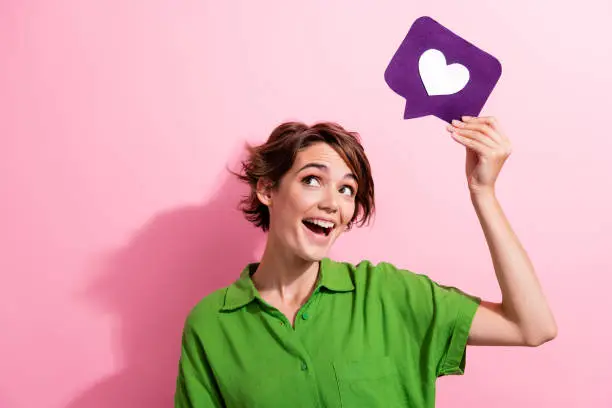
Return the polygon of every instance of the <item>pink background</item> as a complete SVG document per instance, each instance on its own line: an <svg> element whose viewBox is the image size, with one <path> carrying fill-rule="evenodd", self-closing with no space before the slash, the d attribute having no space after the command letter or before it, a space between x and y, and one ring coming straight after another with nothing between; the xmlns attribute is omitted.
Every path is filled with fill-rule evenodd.
<svg viewBox="0 0 612 408"><path fill-rule="evenodd" d="M482 114L498 116L515 146L498 182L498 195L507 215L532 257L558 321L559 338L539 348L470 348L467 375L439 380L438 407L612 407L612 305L611 286L612 215L611 113L612 5L608 0L582 2L484 1L442 2L397 1L382 3L350 1L250 2L151 0L139 2L58 0L53 2L4 0L0 6L0 408L171 407L183 318L194 303L207 293L234 280L243 266L260 254L263 238L234 208L244 188L228 177L225 166L235 168L244 140L263 142L273 127L286 119L333 120L361 133L373 167L377 191L378 217L373 225L340 238L331 256L342 260L386 260L492 300L499 300L499 292L484 239L469 199L464 176L464 149L447 136L442 121L432 117L402 121L403 102L382 80L385 67L414 19L426 14L499 58L505 70Z"/></svg>

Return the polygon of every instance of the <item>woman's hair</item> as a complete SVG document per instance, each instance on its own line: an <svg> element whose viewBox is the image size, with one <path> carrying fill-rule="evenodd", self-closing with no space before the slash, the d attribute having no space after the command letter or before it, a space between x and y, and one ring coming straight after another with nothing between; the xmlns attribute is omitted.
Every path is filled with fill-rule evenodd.
<svg viewBox="0 0 612 408"><path fill-rule="evenodd" d="M277 189L283 176L290 170L293 165L298 152L317 142L325 142L337 152L355 175L358 183L355 212L349 223L349 229L355 222L362 226L369 221L375 210L374 197L374 186L370 165L360 141L360 135L356 132L349 132L339 125L331 122L321 122L309 127L305 124L300 122L287 122L280 125L273 130L268 139L264 144L257 146L246 145L248 157L240 163L242 168L240 173L231 173L250 186L250 193L241 200L239 207L244 214L246 219L264 231L269 230L270 218L268 207L259 201L256 192L258 180L263 178L271 182L271 189Z"/></svg>

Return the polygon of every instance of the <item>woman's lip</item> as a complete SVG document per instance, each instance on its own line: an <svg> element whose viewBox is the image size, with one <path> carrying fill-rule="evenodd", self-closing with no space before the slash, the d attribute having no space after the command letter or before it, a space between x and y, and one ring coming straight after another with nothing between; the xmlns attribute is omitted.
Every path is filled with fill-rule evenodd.
<svg viewBox="0 0 612 408"><path fill-rule="evenodd" d="M335 221L328 219L317 217L307 217L302 220L302 222L306 222L308 220L317 220L330 223L334 226L330 227L333 229L337 226L337 223Z"/></svg>
<svg viewBox="0 0 612 408"><path fill-rule="evenodd" d="M317 234L312 231L302 223L301 223L306 232L310 236L312 240L322 243L327 242L331 235L334 229L330 230L329 234L325 235Z"/></svg>

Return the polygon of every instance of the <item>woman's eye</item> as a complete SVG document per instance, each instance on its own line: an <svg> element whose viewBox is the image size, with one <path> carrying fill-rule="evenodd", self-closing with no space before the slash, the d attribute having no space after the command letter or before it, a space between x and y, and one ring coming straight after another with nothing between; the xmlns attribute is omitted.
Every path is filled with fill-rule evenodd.
<svg viewBox="0 0 612 408"><path fill-rule="evenodd" d="M313 176L307 176L302 180L304 184L311 186L315 186L319 185L319 181L318 181L317 177Z"/></svg>
<svg viewBox="0 0 612 408"><path fill-rule="evenodd" d="M353 192L354 192L353 188L349 186L343 186L341 190L342 192L343 190L342 194L345 194L349 196L353 196Z"/></svg>

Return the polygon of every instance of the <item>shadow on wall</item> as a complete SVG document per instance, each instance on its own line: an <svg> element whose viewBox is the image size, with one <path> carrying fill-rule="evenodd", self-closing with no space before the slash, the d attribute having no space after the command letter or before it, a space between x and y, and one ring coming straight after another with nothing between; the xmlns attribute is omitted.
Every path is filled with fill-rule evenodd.
<svg viewBox="0 0 612 408"><path fill-rule="evenodd" d="M247 263L253 261L253 254L263 241L263 233L246 221L237 209L238 200L248 189L227 172L226 178L210 201L200 206L179 208L156 216L139 230L126 246L109 257L103 264L99 279L88 289L87 298L102 302L103 310L114 315L119 324L115 342L122 369L116 374L96 384L72 401L67 408L132 408L136 407L159 408L172 407L180 351L181 335L186 315L203 296L234 281Z"/></svg>

